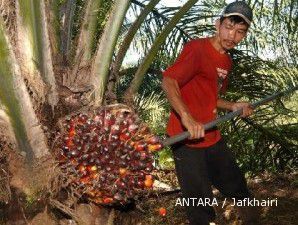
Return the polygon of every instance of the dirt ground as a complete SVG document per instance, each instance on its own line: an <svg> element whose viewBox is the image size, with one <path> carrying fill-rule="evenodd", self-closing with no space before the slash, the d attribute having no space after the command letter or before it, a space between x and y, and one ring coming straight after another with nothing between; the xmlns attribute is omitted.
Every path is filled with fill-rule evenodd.
<svg viewBox="0 0 298 225"><path fill-rule="evenodd" d="M132 204L122 207L97 208L97 210L105 210L106 215L105 222L99 224L120 225L180 225L187 224L187 220L184 208L177 203L177 199L181 196L180 190L176 191L159 193L159 195L153 194L147 197L143 197ZM252 179L248 179L249 187L257 199L277 199L277 206L265 207L260 207L261 216L260 223L266 225L292 225L297 224L298 214L298 174L284 175L275 175L263 174L263 175ZM215 223L218 225L241 225L242 222L235 208L228 204L222 207L224 198L215 189L214 193L219 205L216 209L217 217ZM56 214L54 210L49 213L55 219L50 221L47 217L39 220L46 220L48 224L79 224L70 218L64 218ZM161 180L172 185L177 185L174 172L159 175ZM6 222L7 215L5 215L5 206L2 202L0 205L0 225L4 225L11 224ZM94 210L89 216L91 219L96 217ZM38 211L39 206L35 205L36 209L30 212ZM89 215L84 212L82 218ZM164 208L162 212L164 216L160 212L160 208ZM85 202L83 206L90 207ZM110 217L112 221L106 222ZM113 216L111 217L111 212L113 212Z"/></svg>
<svg viewBox="0 0 298 225"><path fill-rule="evenodd" d="M266 225L292 225L297 224L298 214L298 183L297 174L295 175L280 176L264 175L249 180L249 185L256 198L260 200L277 199L277 206L265 207L260 207L261 216L260 219L260 223ZM184 208L178 204L176 206L177 198L181 197L180 191L177 193L167 194L149 198L147 199L143 199L139 202L137 202L136 209L128 212L118 212L119 216L115 224L127 225L134 224L159 225L163 224L168 225L180 225L187 224L187 219L185 213ZM223 207L222 206L224 198L215 190L215 196L218 201L219 206L216 209L217 218L215 222L218 225L240 225L242 222L235 208L228 204ZM159 212L159 208L166 208L166 216L161 216Z"/></svg>

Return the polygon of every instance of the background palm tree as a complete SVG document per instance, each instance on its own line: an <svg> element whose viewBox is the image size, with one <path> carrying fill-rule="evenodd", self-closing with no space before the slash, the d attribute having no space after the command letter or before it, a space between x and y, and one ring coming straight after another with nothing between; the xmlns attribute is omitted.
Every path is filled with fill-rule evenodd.
<svg viewBox="0 0 298 225"><path fill-rule="evenodd" d="M134 106L146 122L152 125L153 132L164 135L165 117L169 113L169 108L160 89L161 71L174 61L183 44L190 39L212 34L214 21L218 16L222 8L226 5L225 1L194 0L182 1L181 7L165 7L157 0L132 1L126 0L111 1L107 0L18 0L12 1L0 0L0 75L1 129L11 127L11 133L0 132L1 158L11 155L13 160L5 160L12 179L6 179L11 187L26 195L36 199L41 190L46 190L52 177L44 175L53 170L53 160L51 149L54 141L52 133L58 119L83 106L100 106L116 101L121 102L126 101ZM230 79L230 88L226 98L233 100L256 100L268 94L297 84L297 19L298 3L294 0L256 1L248 1L255 11L255 19L248 37L241 47L231 53L236 63ZM259 109L253 117L247 120L236 119L222 127L231 147L235 150L241 166L247 171L256 172L270 169L276 171L295 170L297 165L297 94L283 102L276 102ZM123 63L125 55L134 50L136 59L130 66ZM168 149L166 155L171 154ZM55 176L59 171L51 174Z"/></svg>

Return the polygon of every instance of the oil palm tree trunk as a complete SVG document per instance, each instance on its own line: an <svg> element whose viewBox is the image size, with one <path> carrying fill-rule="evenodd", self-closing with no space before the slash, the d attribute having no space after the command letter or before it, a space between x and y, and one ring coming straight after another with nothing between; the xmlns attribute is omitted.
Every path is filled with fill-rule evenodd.
<svg viewBox="0 0 298 225"><path fill-rule="evenodd" d="M82 25L82 26L79 37L74 64L76 65L80 64L84 64L84 62L89 60L91 59L93 42L96 31L97 16L101 6L102 0L89 0L87 4L84 19Z"/></svg>
<svg viewBox="0 0 298 225"><path fill-rule="evenodd" d="M33 106L21 73L13 50L6 32L3 22L2 17L0 17L0 55L1 59L0 64L0 100L4 107L10 119L20 151L26 156L27 160L33 160L33 157L40 158L49 154L49 150L46 143L46 139L34 111Z"/></svg>
<svg viewBox="0 0 298 225"><path fill-rule="evenodd" d="M55 59L57 61L61 48L61 43L60 36L61 32L60 27L60 0L45 0L45 6L48 23L49 30L48 28L49 39L51 47L54 64L55 64Z"/></svg>
<svg viewBox="0 0 298 225"><path fill-rule="evenodd" d="M58 100L58 96L56 88L56 83L53 70L52 56L48 30L48 25L44 0L20 0L16 2L17 30L18 57L21 62L20 66L22 71L26 77L34 81L30 85L39 84L41 85L36 90L44 90L43 96L47 96L49 104L54 108L57 104ZM42 82L47 86L43 88Z"/></svg>
<svg viewBox="0 0 298 225"><path fill-rule="evenodd" d="M62 27L61 44L61 49L62 53L66 60L69 60L70 54L70 48L71 44L72 32L74 20L74 14L76 6L76 0L68 0L66 4L66 7L64 17L64 22Z"/></svg>

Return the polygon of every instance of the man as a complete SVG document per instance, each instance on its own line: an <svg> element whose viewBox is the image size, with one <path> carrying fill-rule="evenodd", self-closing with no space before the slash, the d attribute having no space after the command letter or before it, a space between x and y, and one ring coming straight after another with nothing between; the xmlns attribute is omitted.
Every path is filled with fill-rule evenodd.
<svg viewBox="0 0 298 225"><path fill-rule="evenodd" d="M220 92L224 93L227 86L227 74L231 70L232 62L228 52L244 39L246 35L252 20L252 10L246 3L242 2L233 2L226 7L220 19L216 21L216 34L211 37L193 40L186 44L176 62L163 73L163 77L162 86L173 109L171 113L167 129L167 133L172 136L187 130L190 132L190 139L183 142L173 147L173 152L177 174L182 193L184 198L193 198L203 200L208 197L212 202L213 196L211 186L212 184L223 194L228 197L239 199L243 199L251 196L248 190L245 179L217 129L205 131L202 125L216 119L217 108L233 111L243 108L243 112L242 116L245 117L252 114L252 109L249 103L243 102L229 102L218 97ZM202 206L197 206L196 201L194 205L187 207L187 214L191 225L205 225L214 220L215 214L213 207L208 205ZM256 221L248 222L245 224L256 224Z"/></svg>

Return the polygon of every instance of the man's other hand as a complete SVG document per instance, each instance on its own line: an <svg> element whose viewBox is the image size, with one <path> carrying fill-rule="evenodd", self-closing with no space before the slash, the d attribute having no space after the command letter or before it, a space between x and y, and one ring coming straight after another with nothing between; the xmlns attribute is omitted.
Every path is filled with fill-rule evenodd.
<svg viewBox="0 0 298 225"><path fill-rule="evenodd" d="M243 109L243 114L242 112L241 117L246 117L250 116L253 112L253 109L250 103L246 102L235 102L237 103L233 103L232 107L232 111L236 111L240 109Z"/></svg>
<svg viewBox="0 0 298 225"><path fill-rule="evenodd" d="M188 131L190 134L189 140L190 139L198 139L205 136L205 133L203 124L196 121L191 115L187 113L183 113L181 116L181 121L183 125Z"/></svg>

